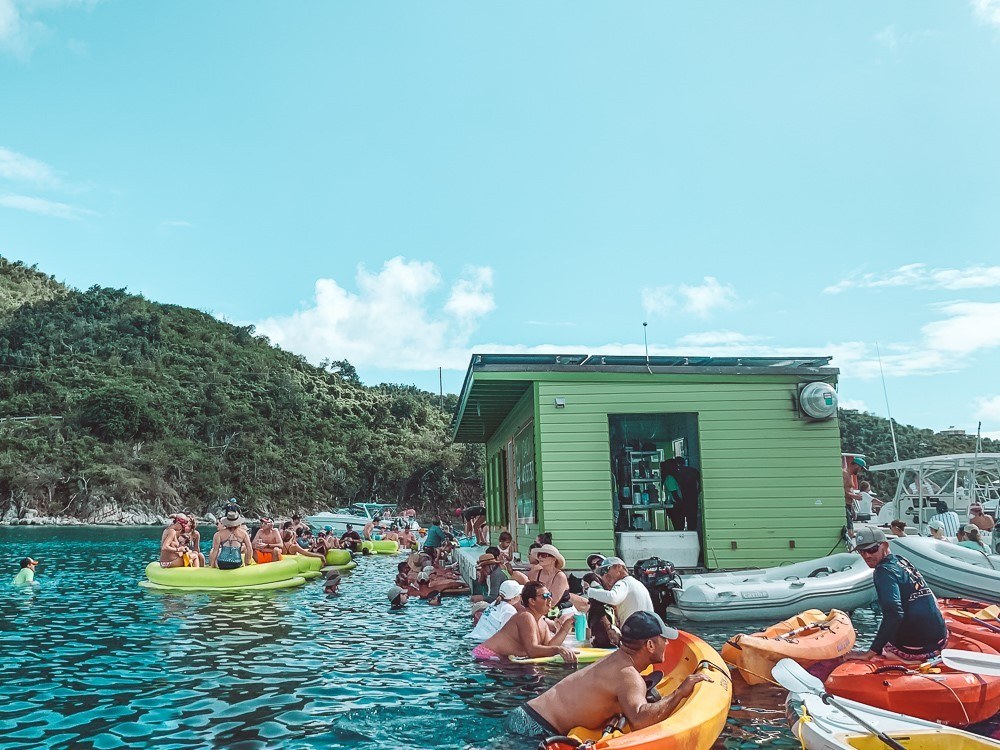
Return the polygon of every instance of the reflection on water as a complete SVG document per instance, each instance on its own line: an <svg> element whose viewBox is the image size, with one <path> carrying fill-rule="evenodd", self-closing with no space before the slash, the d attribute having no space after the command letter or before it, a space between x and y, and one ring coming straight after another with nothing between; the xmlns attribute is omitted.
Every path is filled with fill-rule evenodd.
<svg viewBox="0 0 1000 750"><path fill-rule="evenodd" d="M362 558L356 570L345 573L340 595L327 598L317 582L297 589L209 595L155 593L136 586L146 562L155 558L159 529L20 528L1 530L0 636L6 702L0 702L0 747L185 748L211 746L238 748L520 748L506 739L501 720L511 708L538 694L565 673L558 668L500 668L476 665L469 659L467 605L461 598L433 608L414 600L402 613L389 613L385 595L394 575L394 557ZM782 690L767 685L750 689L738 682L734 710L718 747L798 747L785 725ZM37 590L15 590L7 585L19 559L28 554L40 560ZM740 629L738 625L695 629L716 647ZM854 619L862 632L872 633L872 614L860 613Z"/></svg>

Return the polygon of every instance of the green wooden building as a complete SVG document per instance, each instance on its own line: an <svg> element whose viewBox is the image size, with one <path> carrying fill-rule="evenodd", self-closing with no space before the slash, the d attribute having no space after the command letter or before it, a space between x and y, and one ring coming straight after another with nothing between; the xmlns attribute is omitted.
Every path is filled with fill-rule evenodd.
<svg viewBox="0 0 1000 750"><path fill-rule="evenodd" d="M837 545L845 519L836 392L837 370L828 366L829 358L614 357L579 355L481 355L473 355L452 423L454 441L485 444L488 521L494 540L500 529L512 530L523 557L537 532L550 532L571 568L582 568L589 552L619 553L628 562L654 554L684 567L729 568L765 566L826 556ZM678 528L669 522L677 513L677 488L666 475L675 456L700 473L702 487L697 502L697 530Z"/></svg>

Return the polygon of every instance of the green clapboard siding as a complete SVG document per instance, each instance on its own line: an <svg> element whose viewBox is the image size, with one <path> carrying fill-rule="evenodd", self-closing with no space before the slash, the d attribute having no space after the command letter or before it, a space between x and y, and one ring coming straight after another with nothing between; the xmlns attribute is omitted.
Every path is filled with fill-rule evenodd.
<svg viewBox="0 0 1000 750"><path fill-rule="evenodd" d="M824 556L837 544L844 518L840 462L840 438L838 421L808 422L796 417L791 398L798 379L794 376L696 374L672 376L601 373L539 373L518 375L536 382L533 390L541 528L551 533L571 568L582 568L588 552L614 550L608 415L616 414L691 412L698 414L699 443L704 490L705 564L711 568L767 566ZM491 453L513 433L506 423L489 447ZM528 417L522 400L515 409L517 426ZM555 409L554 397L565 398L566 407Z"/></svg>
<svg viewBox="0 0 1000 750"><path fill-rule="evenodd" d="M503 474L503 452L508 442L528 420L534 417L535 398L533 389L529 389L507 416L487 443L486 487L487 491L487 522L490 528L492 542L496 543L500 531L506 529L516 536L516 546L525 561L528 557L527 550L540 530L538 523L518 526L516 531L510 527L516 519L510 518L507 508L507 499L504 493L505 481ZM538 461L537 456L539 445L536 420L535 431L536 457L536 482L538 471L537 467ZM541 504L539 499L539 518L541 511Z"/></svg>

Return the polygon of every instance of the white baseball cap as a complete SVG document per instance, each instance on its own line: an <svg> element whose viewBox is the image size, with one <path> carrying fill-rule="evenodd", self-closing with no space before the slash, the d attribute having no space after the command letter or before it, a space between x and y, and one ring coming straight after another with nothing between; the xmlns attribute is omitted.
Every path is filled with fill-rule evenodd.
<svg viewBox="0 0 1000 750"><path fill-rule="evenodd" d="M500 597L506 600L512 599L518 597L522 593L523 587L520 583L512 579L510 579L505 581L500 585L499 592Z"/></svg>

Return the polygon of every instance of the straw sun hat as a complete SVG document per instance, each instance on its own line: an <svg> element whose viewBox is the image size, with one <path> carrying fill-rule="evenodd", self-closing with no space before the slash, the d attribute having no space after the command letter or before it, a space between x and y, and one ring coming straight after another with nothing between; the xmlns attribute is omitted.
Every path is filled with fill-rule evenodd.
<svg viewBox="0 0 1000 750"><path fill-rule="evenodd" d="M545 553L550 555L555 558L557 569L562 570L565 566L565 558L556 547L550 544L545 544L532 550L529 555L529 562L533 564L537 564L537 558L539 553Z"/></svg>

